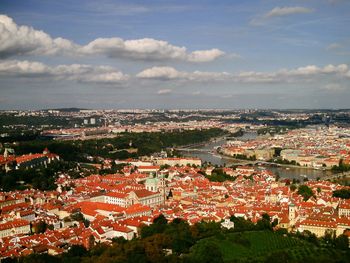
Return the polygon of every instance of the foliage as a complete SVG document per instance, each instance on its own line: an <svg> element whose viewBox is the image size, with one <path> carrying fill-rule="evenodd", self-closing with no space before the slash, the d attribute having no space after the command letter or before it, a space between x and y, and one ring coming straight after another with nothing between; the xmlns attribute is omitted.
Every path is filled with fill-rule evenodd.
<svg viewBox="0 0 350 263"><path fill-rule="evenodd" d="M265 214L262 215L262 218L257 221L256 228L258 230L272 230L272 226L270 221L271 219L269 215L265 213Z"/></svg>
<svg viewBox="0 0 350 263"><path fill-rule="evenodd" d="M341 158L338 165L339 166L334 166L332 167L332 171L339 172L343 172L350 171L350 164L345 164Z"/></svg>
<svg viewBox="0 0 350 263"><path fill-rule="evenodd" d="M344 199L349 199L350 197L350 188L344 188L342 189L333 191L333 197L336 197Z"/></svg>
<svg viewBox="0 0 350 263"><path fill-rule="evenodd" d="M254 223L249 220L245 220L244 218L240 217L235 217L233 214L230 219L233 223L234 221L234 231L242 232L243 231L251 231L255 229L255 227Z"/></svg>
<svg viewBox="0 0 350 263"><path fill-rule="evenodd" d="M70 216L72 220L78 221L81 222L79 221L84 221L84 217L82 213L81 212L77 212L70 215Z"/></svg>
<svg viewBox="0 0 350 263"><path fill-rule="evenodd" d="M301 165L294 160L288 161L290 160L278 158L273 158L275 159L271 159L267 161L269 162L281 164L288 165L296 165L300 166Z"/></svg>
<svg viewBox="0 0 350 263"><path fill-rule="evenodd" d="M210 263L215 262L219 263L224 262L223 259L222 253L221 253L219 245L215 242L211 240L205 240L198 245L194 246L190 254L189 254L184 258L184 262L193 263Z"/></svg>
<svg viewBox="0 0 350 263"><path fill-rule="evenodd" d="M294 184L291 184L290 186L290 190L294 192L297 188L298 187Z"/></svg>
<svg viewBox="0 0 350 263"><path fill-rule="evenodd" d="M229 181L233 181L237 178L235 177L233 177L225 173L222 168L215 168L212 172L212 174L210 175L206 175L205 173L205 177L211 181L216 182L223 182L228 180Z"/></svg>
<svg viewBox="0 0 350 263"><path fill-rule="evenodd" d="M298 188L298 194L302 196L303 196L304 201L306 201L310 198L314 196L315 196L311 188L310 188L306 185L300 185Z"/></svg>
<svg viewBox="0 0 350 263"><path fill-rule="evenodd" d="M17 189L35 188L41 190L52 190L56 189L55 180L59 172L67 173L73 178L81 177L81 172L85 175L90 175L92 169L76 162L89 162L86 156L97 156L105 158L122 159L144 155L148 155L153 153L158 152L167 147L203 142L208 140L212 137L220 136L225 132L219 129L214 128L206 130L181 131L162 133L125 133L120 137L95 140L77 141L41 141L37 140L24 142L19 142L14 148L17 155L40 152L46 147L52 152L58 154L64 161L53 162L46 167L42 167L33 169L26 169L12 170L7 172L0 170L0 186L2 191L9 191ZM118 172L124 166L113 164L111 169L103 169L100 173L105 174ZM133 147L138 149L138 153L130 153L125 150L117 151L113 151L116 149L128 149L131 141Z"/></svg>
<svg viewBox="0 0 350 263"><path fill-rule="evenodd" d="M185 131L165 132L149 133L145 132L141 133L126 133L114 138L105 138L96 140L72 141L37 141L39 140L18 143L14 148L17 154L20 154L40 152L46 147L51 151L61 156L64 160L68 161L87 162L87 156L99 156L104 158L119 159L124 159L147 155L158 152L168 147L174 147L182 145L192 144L207 141L211 138L219 136L225 133L223 130L214 128L206 130L193 130ZM127 152L129 148L137 149L137 152Z"/></svg>
<svg viewBox="0 0 350 263"><path fill-rule="evenodd" d="M36 224L35 224L33 228L34 228L34 232L37 234L43 233L47 230L48 226L44 221L40 221Z"/></svg>
<svg viewBox="0 0 350 263"><path fill-rule="evenodd" d="M349 240L348 236L344 235L341 235L335 239L334 242L334 246L339 249L346 250L350 249L349 248Z"/></svg>
<svg viewBox="0 0 350 263"><path fill-rule="evenodd" d="M346 249L347 239L341 236L333 241L339 245L332 247L319 247L316 236L309 233L288 234L284 231L275 232L271 231L270 218L266 213L262 218L261 223L265 230L255 230L262 227L242 218L231 217L235 224L234 230L228 230L220 228L220 223L212 222L199 222L191 226L185 221L181 219L174 219L170 224L162 214L155 219L152 225L142 227L141 237L129 241L122 239L114 239L111 246L100 244L94 245L91 239L90 251L81 246L72 246L67 252L55 257L44 255L32 255L21 258L17 262L87 262L91 263L128 262L161 263L165 262L184 263L211 262L317 262L318 257L323 262L346 262L347 251L340 249Z"/></svg>
<svg viewBox="0 0 350 263"><path fill-rule="evenodd" d="M56 161L51 163L45 167L26 169L10 170L7 174L4 170L0 171L0 185L3 191L9 191L17 189L22 190L26 188L32 187L36 189L43 190L53 190L57 188L55 180L59 172L63 172L68 171L75 168L76 166L74 163L62 161Z"/></svg>

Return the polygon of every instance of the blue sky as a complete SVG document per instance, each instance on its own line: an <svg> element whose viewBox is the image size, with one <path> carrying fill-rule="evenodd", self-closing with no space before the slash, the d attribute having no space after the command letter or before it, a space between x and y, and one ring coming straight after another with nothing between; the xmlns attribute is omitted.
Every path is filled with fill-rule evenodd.
<svg viewBox="0 0 350 263"><path fill-rule="evenodd" d="M62 107L109 108L349 108L350 90L350 1L345 0L235 1L45 1L26 1L0 0L0 98L0 109L30 109Z"/></svg>

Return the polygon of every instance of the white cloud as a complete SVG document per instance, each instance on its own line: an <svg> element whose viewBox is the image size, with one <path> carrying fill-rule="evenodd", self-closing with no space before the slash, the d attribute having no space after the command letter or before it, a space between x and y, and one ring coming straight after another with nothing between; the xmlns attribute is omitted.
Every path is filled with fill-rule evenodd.
<svg viewBox="0 0 350 263"><path fill-rule="evenodd" d="M132 77L109 66L97 66L77 64L50 66L40 62L13 60L0 60L0 78L21 78L44 79L67 80L88 83L115 84L121 84L125 85L138 79L160 81L170 81L211 83L217 82L234 83L251 83L255 84L274 83L308 83L312 82L327 83L337 83L346 82L350 76L350 71L349 66L345 64L333 65L331 64L321 67L314 65L310 65L293 69L283 69L271 72L245 71L236 73L195 71L191 72L184 71L180 71L172 67L154 67L145 69Z"/></svg>
<svg viewBox="0 0 350 263"><path fill-rule="evenodd" d="M263 25L270 19L274 17L281 17L291 15L300 14L304 14L313 12L314 10L309 8L297 6L293 6L295 7L276 7L266 13L262 15L259 15L250 20L250 24L254 26L259 26Z"/></svg>
<svg viewBox="0 0 350 263"><path fill-rule="evenodd" d="M226 72L205 72L199 71L189 72L179 71L172 67L154 67L143 70L135 76L143 79L148 79L169 80L173 80L177 79L178 80L201 81L219 81L227 79L230 77L230 74Z"/></svg>
<svg viewBox="0 0 350 263"><path fill-rule="evenodd" d="M154 79L167 80L184 78L187 73L183 73L171 67L153 67L144 70L136 75L138 78L149 79Z"/></svg>
<svg viewBox="0 0 350 263"><path fill-rule="evenodd" d="M31 27L25 26L17 26L15 22L9 17L5 15L0 15L0 57L6 57L14 55L29 54L56 54L59 52L65 52L72 51L76 46L74 43L66 39L60 38L53 39L47 34L45 32L36 30Z"/></svg>
<svg viewBox="0 0 350 263"><path fill-rule="evenodd" d="M170 89L160 89L162 90L158 90L157 94L160 95L164 95L172 93L172 90Z"/></svg>
<svg viewBox="0 0 350 263"><path fill-rule="evenodd" d="M323 67L319 67L314 65L310 65L289 70L283 69L273 72L264 72L248 71L236 73L220 72L207 72L197 71L191 72L179 71L171 67L154 67L146 69L137 74L136 77L143 79L156 80L179 80L184 81L207 82L224 81L229 82L252 83L290 83L306 81L312 81L322 77L335 78L343 78L350 77L350 72L349 68L346 64L334 65L331 64Z"/></svg>
<svg viewBox="0 0 350 263"><path fill-rule="evenodd" d="M335 66L331 64L328 65L322 68L318 67L314 65L304 66L306 67L300 67L294 70L283 70L279 72L290 76L308 76L326 74L338 74L343 76L347 75L346 74L349 70L348 66L346 64L342 64Z"/></svg>
<svg viewBox="0 0 350 263"><path fill-rule="evenodd" d="M165 41L155 40L156 39L147 38L135 40L124 40L120 38L99 38L84 46L79 50L83 54L102 54L111 57L126 57L134 59L150 59L154 60L169 59L187 60L186 48L174 46Z"/></svg>
<svg viewBox="0 0 350 263"><path fill-rule="evenodd" d="M166 41L158 40L150 38L146 38L133 40L124 40L118 37L106 38L98 38L85 45L79 45L69 40L62 38L57 38L53 39L50 35L42 31L36 30L28 26L19 26L9 17L5 15L0 15L0 57L8 57L16 55L28 54L45 55L65 54L78 55L102 55L110 57L117 57L141 60L179 60L193 62L209 62L215 60L226 53L218 49L202 50L188 52L186 48L172 45Z"/></svg>
<svg viewBox="0 0 350 263"><path fill-rule="evenodd" d="M206 62L214 60L219 57L224 55L224 52L218 49L212 49L210 50L194 51L188 55L188 60L194 62Z"/></svg>
<svg viewBox="0 0 350 263"><path fill-rule="evenodd" d="M313 12L313 9L297 6L293 7L276 7L264 15L264 17L269 18L271 17L284 16L296 14L300 14L309 13Z"/></svg>
<svg viewBox="0 0 350 263"><path fill-rule="evenodd" d="M111 67L103 66L94 66L78 64L51 66L38 62L11 60L0 61L0 76L13 77L17 78L19 77L42 78L52 78L62 80L70 80L88 83L115 84L124 82L128 80L129 76Z"/></svg>
<svg viewBox="0 0 350 263"><path fill-rule="evenodd" d="M120 57L143 60L178 60L194 62L209 62L214 60L225 54L224 52L218 49L202 50L195 51L188 53L186 48L172 45L166 41L158 40L150 38L146 38L133 40L124 40L120 38L99 38L92 41L78 50L79 53L87 55L96 54L101 54L110 57Z"/></svg>

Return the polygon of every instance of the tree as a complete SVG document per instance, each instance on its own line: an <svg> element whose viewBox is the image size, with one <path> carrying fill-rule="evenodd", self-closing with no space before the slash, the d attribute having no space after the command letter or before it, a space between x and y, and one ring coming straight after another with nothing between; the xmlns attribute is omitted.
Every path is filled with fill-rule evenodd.
<svg viewBox="0 0 350 263"><path fill-rule="evenodd" d="M341 235L335 239L334 242L335 247L339 249L346 250L349 248L349 240L348 236L344 235Z"/></svg>
<svg viewBox="0 0 350 263"><path fill-rule="evenodd" d="M84 219L84 217L82 213L81 212L77 212L72 214L70 215L72 216L70 216L72 220L79 221L83 221Z"/></svg>
<svg viewBox="0 0 350 263"><path fill-rule="evenodd" d="M37 223L34 227L35 231L34 231L36 234L43 233L47 230L47 224L43 221L41 221Z"/></svg>
<svg viewBox="0 0 350 263"><path fill-rule="evenodd" d="M167 220L163 214L160 214L159 216L154 219L153 223L159 225L166 225L168 221Z"/></svg>
<svg viewBox="0 0 350 263"><path fill-rule="evenodd" d="M88 228L90 225L90 221L88 219L84 218L83 221L85 227Z"/></svg>
<svg viewBox="0 0 350 263"><path fill-rule="evenodd" d="M278 224L278 220L276 217L271 224L272 229L273 228L277 226Z"/></svg>
<svg viewBox="0 0 350 263"><path fill-rule="evenodd" d="M165 262L165 260L163 248L169 247L171 241L169 236L164 234L165 233L158 233L154 235L146 238L143 242L144 247L146 256L149 261L152 262L156 263L160 262Z"/></svg>
<svg viewBox="0 0 350 263"><path fill-rule="evenodd" d="M235 217L233 214L230 218L230 221L234 222L234 231L238 232L245 231L250 231L254 229L255 227L253 222L249 220L245 220L244 218L240 217Z"/></svg>
<svg viewBox="0 0 350 263"><path fill-rule="evenodd" d="M164 233L171 237L171 247L174 253L180 254L183 253L187 253L194 242L190 228L189 224L185 221L179 218L175 218L168 226Z"/></svg>
<svg viewBox="0 0 350 263"><path fill-rule="evenodd" d="M298 187L294 184L293 184L291 185L290 186L290 190L294 192L297 188Z"/></svg>
<svg viewBox="0 0 350 263"><path fill-rule="evenodd" d="M219 223L213 222L208 222L202 221L197 223L191 227L192 236L197 239L200 239L206 237L213 236L221 232L221 227Z"/></svg>
<svg viewBox="0 0 350 263"><path fill-rule="evenodd" d="M208 240L204 240L206 241L200 242L195 246L191 252L188 257L185 258L184 262L206 263L210 263L214 262L219 263L224 262L223 259L222 254L217 244L212 241Z"/></svg>
<svg viewBox="0 0 350 263"><path fill-rule="evenodd" d="M157 218L155 218L152 225L148 226L143 226L141 229L141 237L144 238L149 237L153 235L158 233L162 233L166 228L167 224L167 220L162 213Z"/></svg>
<svg viewBox="0 0 350 263"><path fill-rule="evenodd" d="M344 164L344 162L341 158L338 165L339 166L333 166L332 169L333 171L340 172L345 172L350 170L350 165L346 164Z"/></svg>
<svg viewBox="0 0 350 263"><path fill-rule="evenodd" d="M265 212L262 216L262 218L257 221L256 228L259 230L272 229L270 221L270 216L266 213Z"/></svg>
<svg viewBox="0 0 350 263"><path fill-rule="evenodd" d="M311 188L310 188L306 185L300 185L298 189L298 194L302 196L303 196L304 201L306 201L313 196L314 196L314 194Z"/></svg>
<svg viewBox="0 0 350 263"><path fill-rule="evenodd" d="M88 249L90 249L94 247L95 243L95 239L94 235L90 235L89 238L88 245Z"/></svg>
<svg viewBox="0 0 350 263"><path fill-rule="evenodd" d="M86 248L80 245L74 245L72 246L71 246L67 253L64 254L65 257L82 257L86 255L87 255L87 251Z"/></svg>
<svg viewBox="0 0 350 263"><path fill-rule="evenodd" d="M337 197L343 199L349 199L350 197L350 188L344 188L342 189L333 191L333 197Z"/></svg>

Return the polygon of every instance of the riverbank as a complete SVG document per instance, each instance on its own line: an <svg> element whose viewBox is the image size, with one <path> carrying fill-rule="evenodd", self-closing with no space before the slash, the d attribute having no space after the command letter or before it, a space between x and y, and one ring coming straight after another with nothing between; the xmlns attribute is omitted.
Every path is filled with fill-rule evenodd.
<svg viewBox="0 0 350 263"><path fill-rule="evenodd" d="M186 149L186 151L180 152L185 156L200 158L204 162L210 163L213 165L225 166L242 165L247 165L249 164L257 169L268 169L277 174L282 178L294 179L303 180L304 178L313 179L321 178L325 177L325 178L333 176L335 174L330 170L325 170L315 169L308 167L293 165L273 163L258 161L244 160L220 154L213 150L220 146L226 142L225 136L220 140L216 140L215 142L209 141L205 145L201 146L197 146L192 152L191 149ZM236 138L240 140L242 139L247 140L255 139L257 135L256 133L246 133L241 137Z"/></svg>
<svg viewBox="0 0 350 263"><path fill-rule="evenodd" d="M221 158L230 159L234 161L237 161L238 164L255 165L263 164L265 166L270 166L268 165L279 167L294 168L307 169L322 170L324 171L329 170L330 172L331 168L323 167L325 168L320 169L304 166L288 164L284 164L266 161L258 160L253 160L241 159L226 155L223 154L219 152L217 152L215 153L221 157Z"/></svg>

